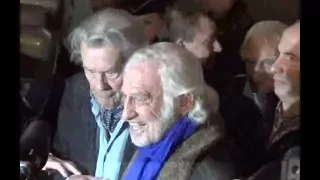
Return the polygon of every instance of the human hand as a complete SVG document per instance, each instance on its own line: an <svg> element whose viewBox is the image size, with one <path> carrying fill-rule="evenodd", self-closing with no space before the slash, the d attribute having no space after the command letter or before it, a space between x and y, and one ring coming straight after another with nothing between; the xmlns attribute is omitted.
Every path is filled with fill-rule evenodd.
<svg viewBox="0 0 320 180"><path fill-rule="evenodd" d="M67 180L108 180L106 179L100 178L87 175L74 175L70 176Z"/></svg>
<svg viewBox="0 0 320 180"><path fill-rule="evenodd" d="M69 172L75 175L81 175L81 173L72 162L59 159L59 158L52 156L54 155L49 155L46 165L44 166L42 170L50 170L48 171L54 170L59 172L62 176L66 178L69 176L68 173Z"/></svg>

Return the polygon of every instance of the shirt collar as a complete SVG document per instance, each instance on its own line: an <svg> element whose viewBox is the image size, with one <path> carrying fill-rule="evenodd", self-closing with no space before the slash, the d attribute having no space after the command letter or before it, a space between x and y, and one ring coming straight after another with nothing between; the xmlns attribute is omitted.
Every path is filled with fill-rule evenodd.
<svg viewBox="0 0 320 180"><path fill-rule="evenodd" d="M97 117L101 115L101 108L102 108L96 101L93 95L91 94L90 93L91 99L92 108L91 109L97 123L99 127L99 128L103 128L102 125L101 119ZM111 110L108 111L114 111L117 112L123 109L123 104L120 104L119 106ZM125 124L125 121L120 118L119 122L116 124L120 124L120 128L121 127ZM105 110L107 111L109 110Z"/></svg>
<svg viewBox="0 0 320 180"><path fill-rule="evenodd" d="M111 111L111 112L115 111L115 114L118 110L119 111L123 109L123 104L121 104L115 108L110 110L106 109L105 109L98 103L96 99L92 93L91 91L90 93L91 101L90 99L92 106L93 106L92 111L95 116L98 116L100 114L101 110L107 111Z"/></svg>
<svg viewBox="0 0 320 180"><path fill-rule="evenodd" d="M100 116L101 110L102 107L97 103L95 99L92 95L93 94L90 94L91 98L91 102L92 106L91 110L95 117L95 119L99 128L104 128L101 122L100 118L97 117ZM120 128L127 124L125 120L123 120L120 118L119 122L117 124L115 131L119 131L119 127ZM111 110L108 111L119 111L123 109L123 104L120 104L119 106Z"/></svg>
<svg viewBox="0 0 320 180"><path fill-rule="evenodd" d="M243 95L253 100L254 98L252 89L251 89L249 81L247 80L245 84L244 90L243 91Z"/></svg>

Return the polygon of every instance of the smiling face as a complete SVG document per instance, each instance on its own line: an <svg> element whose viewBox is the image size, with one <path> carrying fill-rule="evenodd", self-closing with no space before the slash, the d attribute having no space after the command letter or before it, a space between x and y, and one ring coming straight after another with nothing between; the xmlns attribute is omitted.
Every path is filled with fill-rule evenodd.
<svg viewBox="0 0 320 180"><path fill-rule="evenodd" d="M130 66L124 74L124 80L122 90L124 97L124 104L123 119L129 122L130 126L130 135L133 143L138 146L146 146L159 141L167 128L169 123L165 120L161 118L161 112L163 105L163 93L161 80L158 71L159 65L153 62L143 62Z"/></svg>
<svg viewBox="0 0 320 180"><path fill-rule="evenodd" d="M120 94L120 90L122 83L122 78L121 74L123 65L119 49L115 48L111 46L97 47L88 47L85 43L81 43L81 55L84 69L86 77L89 83L91 91L98 102L107 109L111 109L119 105L121 97Z"/></svg>

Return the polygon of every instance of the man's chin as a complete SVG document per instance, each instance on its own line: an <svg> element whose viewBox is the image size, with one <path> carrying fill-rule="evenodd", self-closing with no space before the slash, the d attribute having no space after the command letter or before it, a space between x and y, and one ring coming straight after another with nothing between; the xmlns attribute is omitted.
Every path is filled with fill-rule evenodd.
<svg viewBox="0 0 320 180"><path fill-rule="evenodd" d="M132 142L135 146L140 147L144 147L150 145L150 143L146 140L142 140L141 138L135 137L131 135L130 135Z"/></svg>
<svg viewBox="0 0 320 180"><path fill-rule="evenodd" d="M109 95L100 95L96 97L97 100L99 104L106 108L113 108L119 106L121 103L121 98L116 92L115 94Z"/></svg>
<svg viewBox="0 0 320 180"><path fill-rule="evenodd" d="M158 142L160 139L161 138L157 139L155 139L148 137L150 138L145 137L145 135L141 134L140 135L136 135L130 131L130 137L133 144L138 147L143 147L151 145Z"/></svg>
<svg viewBox="0 0 320 180"><path fill-rule="evenodd" d="M288 94L289 94L287 89L283 88L275 88L274 92L275 92L276 95L280 98L282 98L288 96Z"/></svg>
<svg viewBox="0 0 320 180"><path fill-rule="evenodd" d="M97 100L99 104L105 108L106 109L111 109L115 108L120 105L120 101L115 101L114 99L110 99L110 101L100 100L101 101Z"/></svg>

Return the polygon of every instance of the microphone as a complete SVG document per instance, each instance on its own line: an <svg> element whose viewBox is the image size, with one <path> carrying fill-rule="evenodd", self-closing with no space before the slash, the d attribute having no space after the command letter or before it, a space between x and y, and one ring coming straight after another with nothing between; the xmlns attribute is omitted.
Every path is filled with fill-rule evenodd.
<svg viewBox="0 0 320 180"><path fill-rule="evenodd" d="M49 151L50 145L50 137L51 131L49 122L44 121L34 118L32 122L31 122L23 133L20 139L20 180L24 180L31 179L37 176L46 163L48 158Z"/></svg>

